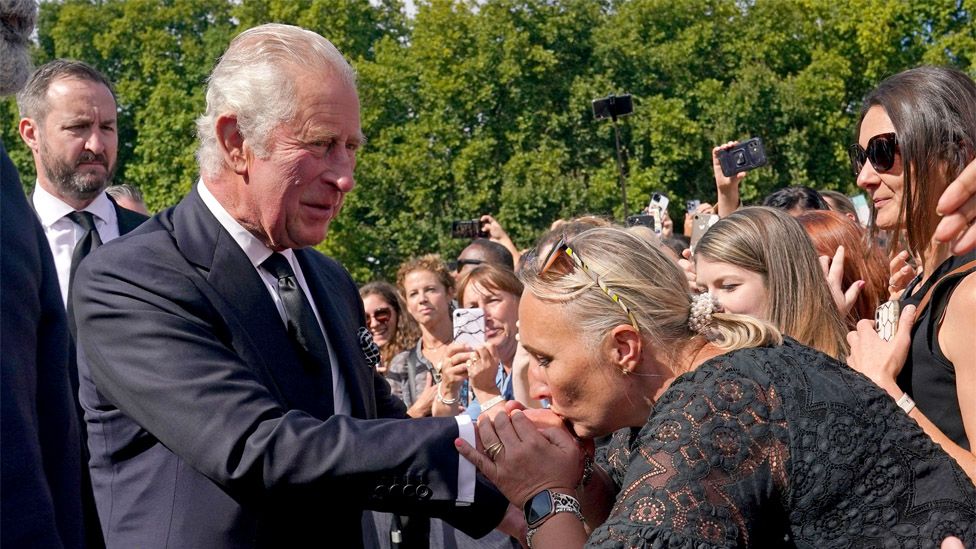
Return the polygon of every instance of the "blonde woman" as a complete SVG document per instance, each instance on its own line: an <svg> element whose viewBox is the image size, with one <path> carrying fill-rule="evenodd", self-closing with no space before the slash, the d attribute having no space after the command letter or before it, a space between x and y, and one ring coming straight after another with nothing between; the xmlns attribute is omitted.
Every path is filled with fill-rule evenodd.
<svg viewBox="0 0 976 549"><path fill-rule="evenodd" d="M845 359L849 349L846 340L847 330L810 239L796 220L783 211L766 207L751 207L738 210L713 225L697 244L693 256L698 287L711 293L726 312L744 314L768 321L782 333L840 360Z"/></svg>
<svg viewBox="0 0 976 549"><path fill-rule="evenodd" d="M520 303L520 339L532 358L533 394L550 400L551 410L514 410L478 424L481 452L459 440L457 447L515 504L525 510L530 548L617 547L830 547L857 545L929 546L952 534L970 543L976 538L976 490L958 466L872 382L824 354L782 337L775 327L756 318L717 311L707 293L692 300L682 271L652 244L621 228L593 229L543 251L520 275L526 287ZM590 468L585 440L616 432L605 463Z"/></svg>

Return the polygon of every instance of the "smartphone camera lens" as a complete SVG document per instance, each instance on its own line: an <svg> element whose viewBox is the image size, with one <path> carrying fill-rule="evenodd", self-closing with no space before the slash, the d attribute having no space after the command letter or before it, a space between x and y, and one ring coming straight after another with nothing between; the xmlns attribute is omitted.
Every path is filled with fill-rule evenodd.
<svg viewBox="0 0 976 549"><path fill-rule="evenodd" d="M737 151L735 158L735 162L736 166L742 166L746 164L746 159L744 151Z"/></svg>

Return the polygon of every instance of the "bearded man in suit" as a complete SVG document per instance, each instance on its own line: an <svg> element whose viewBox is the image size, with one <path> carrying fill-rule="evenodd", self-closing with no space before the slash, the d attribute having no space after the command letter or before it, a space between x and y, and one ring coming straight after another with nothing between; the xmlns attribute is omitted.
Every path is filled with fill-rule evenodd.
<svg viewBox="0 0 976 549"><path fill-rule="evenodd" d="M476 479L472 465L458 456L453 443L460 436L474 441L473 427L463 418L406 419L404 407L368 361L368 345L358 339L366 322L355 284L337 262L307 247L320 243L353 186L357 150L363 145L354 72L334 46L321 36L297 27L274 24L252 28L235 38L209 77L206 113L198 120L200 181L182 203L157 215L137 230L94 252L78 271L74 296L82 379L81 398L89 423L92 478L108 547L355 547L363 544L360 523L363 508L438 515L473 535L484 535L512 513L498 492Z"/></svg>

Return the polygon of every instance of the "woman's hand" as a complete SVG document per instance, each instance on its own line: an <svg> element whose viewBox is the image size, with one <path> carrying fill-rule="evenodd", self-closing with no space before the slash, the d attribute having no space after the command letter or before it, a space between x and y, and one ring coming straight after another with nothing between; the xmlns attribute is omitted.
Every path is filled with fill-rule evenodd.
<svg viewBox="0 0 976 549"><path fill-rule="evenodd" d="M737 145L739 141L731 141L713 148L712 153L712 158L713 170L718 197L717 206L717 212L720 217L726 217L736 210L741 202L740 197L740 187L741 181L746 177L746 172L741 172L730 177L725 176L722 170L719 158L719 153Z"/></svg>
<svg viewBox="0 0 976 549"><path fill-rule="evenodd" d="M888 290L889 292L889 300L896 301L900 299L903 292L912 279L916 276L917 272L908 262L909 255L909 251L902 251L894 256L889 263L889 270L890 274Z"/></svg>
<svg viewBox="0 0 976 549"><path fill-rule="evenodd" d="M441 376L442 395L446 398L457 396L457 391L460 389L462 382L468 378L468 360L477 355L465 344L461 343L453 343L448 346L445 359L438 364Z"/></svg>
<svg viewBox="0 0 976 549"><path fill-rule="evenodd" d="M493 216L486 214L481 216L480 220L481 224L481 230L488 233L489 239L502 245L512 254L515 265L517 265L520 257L520 253L516 246L502 226Z"/></svg>
<svg viewBox="0 0 976 549"><path fill-rule="evenodd" d="M496 378L499 366L499 362L494 345L489 343L484 346L473 351L471 358L467 361L467 376L478 400L482 403L491 398L500 394L496 384Z"/></svg>
<svg viewBox="0 0 976 549"><path fill-rule="evenodd" d="M938 225L934 235L935 239L940 242L952 242L951 250L954 255L962 255L976 248L976 159L974 159L946 189L943 193L937 205L937 211L939 215L944 216Z"/></svg>
<svg viewBox="0 0 976 549"><path fill-rule="evenodd" d="M421 417L426 417L432 415L432 406L436 397L438 388L433 382L433 376L429 371L427 374L425 388L416 398L410 407L407 412L408 416L416 418Z"/></svg>
<svg viewBox="0 0 976 549"><path fill-rule="evenodd" d="M861 292L865 284L863 280L854 281L845 291L843 287L843 282L845 258L845 248L839 245L833 257L822 256L818 258L833 299L840 313L841 318L846 318Z"/></svg>
<svg viewBox="0 0 976 549"><path fill-rule="evenodd" d="M678 265L682 268L689 286L690 291L693 293L698 293L699 289L697 283L697 278L695 266L690 248L682 251L682 259L678 259Z"/></svg>
<svg viewBox="0 0 976 549"><path fill-rule="evenodd" d="M911 347L911 333L916 307L907 305L900 315L896 332L891 341L885 341L876 333L873 320L863 319L858 322L856 331L849 332L847 340L851 348L851 353L847 360L849 366L865 375L894 398L899 398L903 392L896 384L896 378L903 367Z"/></svg>
<svg viewBox="0 0 976 549"><path fill-rule="evenodd" d="M456 439L455 444L461 454L472 463L514 504L521 508L530 497L545 489L562 489L572 492L582 476L582 450L574 437L564 428L548 428L540 432L534 423L520 410L515 410L511 416L499 414L491 421L479 422L477 430L483 453L461 439Z"/></svg>

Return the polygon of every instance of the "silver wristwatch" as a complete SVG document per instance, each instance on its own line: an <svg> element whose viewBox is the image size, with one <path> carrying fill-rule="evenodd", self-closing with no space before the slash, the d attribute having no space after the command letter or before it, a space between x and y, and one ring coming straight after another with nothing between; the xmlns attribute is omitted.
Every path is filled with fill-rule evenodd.
<svg viewBox="0 0 976 549"><path fill-rule="evenodd" d="M574 497L562 493L549 490L543 490L528 500L523 509L528 527L527 542L530 549L532 545L532 539L538 528L552 516L558 513L567 512L572 512L580 521L584 521L579 501Z"/></svg>

